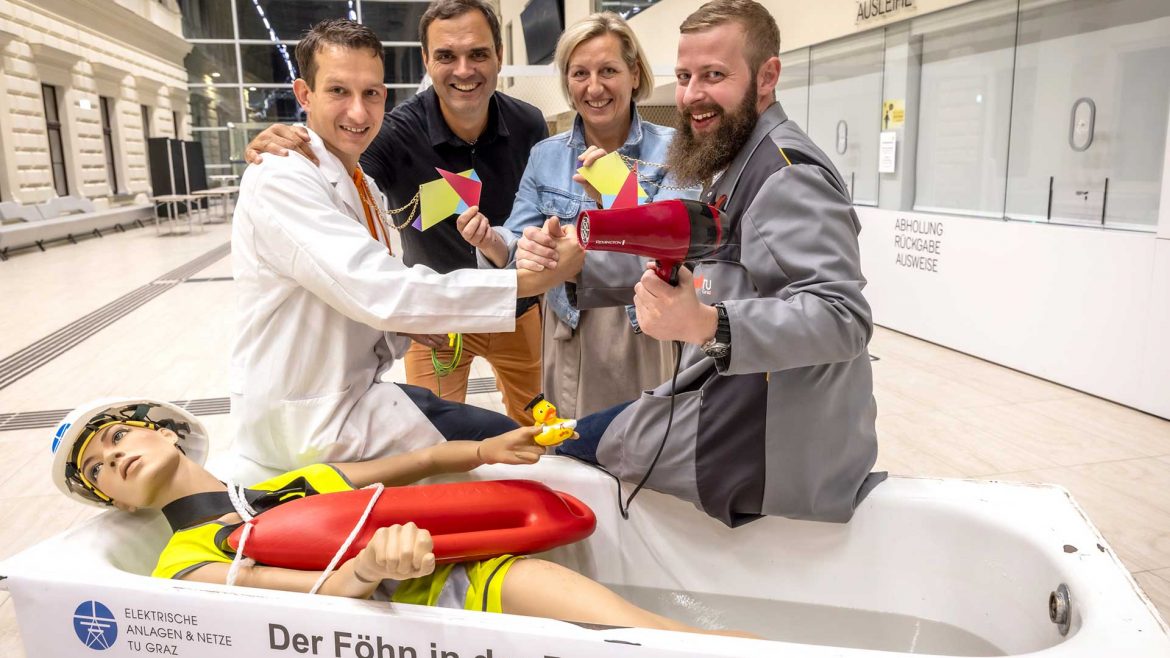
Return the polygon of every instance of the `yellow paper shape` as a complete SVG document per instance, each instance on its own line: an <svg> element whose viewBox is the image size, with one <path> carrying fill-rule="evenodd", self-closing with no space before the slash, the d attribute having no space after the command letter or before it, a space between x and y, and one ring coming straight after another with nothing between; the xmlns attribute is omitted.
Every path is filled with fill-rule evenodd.
<svg viewBox="0 0 1170 658"><path fill-rule="evenodd" d="M628 168L617 152L612 152L594 162L592 166L579 168L577 171L602 195L615 196L619 193L630 172ZM639 183L638 188L638 198L644 198L648 196Z"/></svg>
<svg viewBox="0 0 1170 658"><path fill-rule="evenodd" d="M446 180L441 177L433 181L420 185L421 229L426 230L455 213L461 200L457 193ZM458 174L465 177L470 177L471 170Z"/></svg>

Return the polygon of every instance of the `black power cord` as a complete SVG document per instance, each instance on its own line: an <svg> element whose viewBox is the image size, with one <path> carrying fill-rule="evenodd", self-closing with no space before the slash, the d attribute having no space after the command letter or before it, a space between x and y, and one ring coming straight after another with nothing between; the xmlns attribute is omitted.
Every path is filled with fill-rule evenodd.
<svg viewBox="0 0 1170 658"><path fill-rule="evenodd" d="M672 426L675 403L677 377L681 366L682 345L681 341L672 341L672 350L675 356L673 372L671 380L670 402L668 414L668 421L662 438L653 459L646 472L623 504L622 499L622 484L619 478L601 465L587 461L571 455L569 456L606 474L615 480L617 488L617 499L619 511L624 520L629 520L629 510L633 500L644 487L660 458L668 438Z"/></svg>

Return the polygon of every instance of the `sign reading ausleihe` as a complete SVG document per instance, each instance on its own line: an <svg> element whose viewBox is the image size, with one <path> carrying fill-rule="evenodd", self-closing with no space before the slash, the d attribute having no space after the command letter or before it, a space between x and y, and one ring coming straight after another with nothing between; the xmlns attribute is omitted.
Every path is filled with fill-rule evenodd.
<svg viewBox="0 0 1170 658"><path fill-rule="evenodd" d="M856 22L860 23L877 18L884 17L907 10L913 10L915 6L915 0L857 0L857 11Z"/></svg>

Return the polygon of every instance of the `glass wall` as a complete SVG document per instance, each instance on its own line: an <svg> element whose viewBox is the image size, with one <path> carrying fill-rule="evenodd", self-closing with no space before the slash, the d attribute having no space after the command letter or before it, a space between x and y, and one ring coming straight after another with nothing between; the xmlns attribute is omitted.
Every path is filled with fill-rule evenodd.
<svg viewBox="0 0 1170 658"><path fill-rule="evenodd" d="M853 190L855 203L896 209L1043 222L1097 225L1152 231L1157 222L1170 104L1170 1L1151 0L978 0L781 56L782 70L777 96L789 114L831 158ZM895 166L879 172L879 138L883 132L897 147Z"/></svg>
<svg viewBox="0 0 1170 658"><path fill-rule="evenodd" d="M1006 179L1010 113L1012 105L1012 82L1016 0L995 0L975 3L912 21L912 37L921 37L921 61L915 211L945 212L1002 217Z"/></svg>
<svg viewBox="0 0 1170 658"><path fill-rule="evenodd" d="M1157 220L1170 94L1170 3L1124 0L1102 3L1092 0L1073 0L1057 4L1035 0L1023 0L1021 7L1007 201L1008 217L1085 224L1107 224L1153 228Z"/></svg>
<svg viewBox="0 0 1170 658"><path fill-rule="evenodd" d="M334 17L347 17L367 23L380 37L386 47L386 82L388 89L388 108L413 96L424 74L418 38L418 23L428 4L426 0L178 0L182 11L184 35L193 47L186 60L190 93L192 131L196 140L202 143L210 175L240 173L243 145L237 135L253 134L274 122L304 121L304 117L292 93L292 82L297 76L294 48L301 34L317 21Z"/></svg>
<svg viewBox="0 0 1170 658"><path fill-rule="evenodd" d="M857 36L810 48L807 133L829 156L850 187L855 204L863 205L877 205L877 166L884 51L883 33L869 32Z"/></svg>
<svg viewBox="0 0 1170 658"><path fill-rule="evenodd" d="M776 93L777 100L781 102L787 116L802 128L808 128L809 86L809 49L805 48L784 54L781 59L781 71Z"/></svg>

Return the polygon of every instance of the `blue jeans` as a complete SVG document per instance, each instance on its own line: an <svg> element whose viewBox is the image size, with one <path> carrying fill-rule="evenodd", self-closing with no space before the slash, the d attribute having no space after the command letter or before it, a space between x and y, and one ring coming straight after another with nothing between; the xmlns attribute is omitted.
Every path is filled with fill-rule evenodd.
<svg viewBox="0 0 1170 658"><path fill-rule="evenodd" d="M556 447L556 454L571 456L597 465L596 451L600 440L614 418L634 401L625 402L595 413L578 420L576 430L580 437L579 439L565 442Z"/></svg>
<svg viewBox="0 0 1170 658"><path fill-rule="evenodd" d="M466 440L479 441L506 433L520 427L517 423L509 417L494 411L470 405L444 400L426 388L405 384L397 384L401 388L446 440Z"/></svg>

